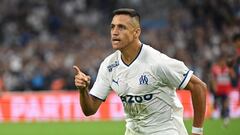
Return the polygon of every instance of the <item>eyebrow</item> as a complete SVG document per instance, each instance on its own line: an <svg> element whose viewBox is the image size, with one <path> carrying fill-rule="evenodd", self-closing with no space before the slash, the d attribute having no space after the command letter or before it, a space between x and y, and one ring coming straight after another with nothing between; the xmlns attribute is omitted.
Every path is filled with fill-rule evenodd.
<svg viewBox="0 0 240 135"><path fill-rule="evenodd" d="M112 24L111 22L110 27L115 26L119 26L128 28L127 27L127 26L123 24Z"/></svg>

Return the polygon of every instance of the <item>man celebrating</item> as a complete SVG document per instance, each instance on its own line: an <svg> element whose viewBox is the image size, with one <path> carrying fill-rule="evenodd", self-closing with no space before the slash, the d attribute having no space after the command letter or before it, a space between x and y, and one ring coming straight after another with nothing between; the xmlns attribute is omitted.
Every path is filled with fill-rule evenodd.
<svg viewBox="0 0 240 135"><path fill-rule="evenodd" d="M206 94L207 88L204 82L203 82L193 74L193 72L186 67L183 62L171 58L147 45L141 43L139 38L141 33L140 22L140 15L133 9L118 9L113 12L113 18L111 24L111 38L112 46L116 51L105 59L101 64L96 81L89 93L88 88L90 77L86 75L76 66L73 67L77 72L75 79L75 84L80 92L80 103L83 111L86 116L93 115L98 109L101 104L107 97L111 90L115 91L120 97L122 101L126 115L126 128L125 135L187 135L187 132L183 122L183 108L177 96L176 91L178 89L186 89L191 92L194 111L194 118L193 122L192 135L202 135L206 103Z"/></svg>

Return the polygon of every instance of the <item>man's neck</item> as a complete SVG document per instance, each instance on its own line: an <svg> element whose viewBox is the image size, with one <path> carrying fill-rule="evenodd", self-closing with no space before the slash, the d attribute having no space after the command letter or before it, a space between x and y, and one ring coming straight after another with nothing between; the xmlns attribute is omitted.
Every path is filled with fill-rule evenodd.
<svg viewBox="0 0 240 135"><path fill-rule="evenodd" d="M131 45L128 46L128 47L121 51L122 54L121 55L123 62L128 65L132 63L135 59L139 53L141 48L141 44L142 43L139 42L135 43Z"/></svg>

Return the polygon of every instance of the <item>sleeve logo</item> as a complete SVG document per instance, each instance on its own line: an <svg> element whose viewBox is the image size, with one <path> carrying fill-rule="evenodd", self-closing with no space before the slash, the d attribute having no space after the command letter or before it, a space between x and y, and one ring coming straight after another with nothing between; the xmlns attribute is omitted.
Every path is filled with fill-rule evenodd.
<svg viewBox="0 0 240 135"><path fill-rule="evenodd" d="M112 72L112 69L118 66L119 66L119 61L115 61L114 63L109 65L110 66L107 66L109 72Z"/></svg>

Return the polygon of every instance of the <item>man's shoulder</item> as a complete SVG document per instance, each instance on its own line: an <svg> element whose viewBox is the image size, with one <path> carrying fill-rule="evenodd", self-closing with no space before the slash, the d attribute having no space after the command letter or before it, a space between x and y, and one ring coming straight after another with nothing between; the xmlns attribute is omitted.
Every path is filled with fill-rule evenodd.
<svg viewBox="0 0 240 135"><path fill-rule="evenodd" d="M119 54L120 52L119 51L115 51L115 52L109 55L105 58L101 64L102 67L108 69L109 71L110 72L112 68L113 68L119 65L119 61L118 60Z"/></svg>
<svg viewBox="0 0 240 135"><path fill-rule="evenodd" d="M145 58L152 59L157 59L158 60L162 57L163 53L162 53L158 50L157 50L149 45L144 44L143 52L144 50L143 54Z"/></svg>
<svg viewBox="0 0 240 135"><path fill-rule="evenodd" d="M119 54L120 52L118 50L114 52L109 55L104 59L103 63L107 63L105 64L113 62L117 60L118 60Z"/></svg>
<svg viewBox="0 0 240 135"><path fill-rule="evenodd" d="M144 51L145 52L153 54L158 54L158 55L162 53L158 50L154 48L150 45L146 44L145 43L143 47L145 48L143 49Z"/></svg>

